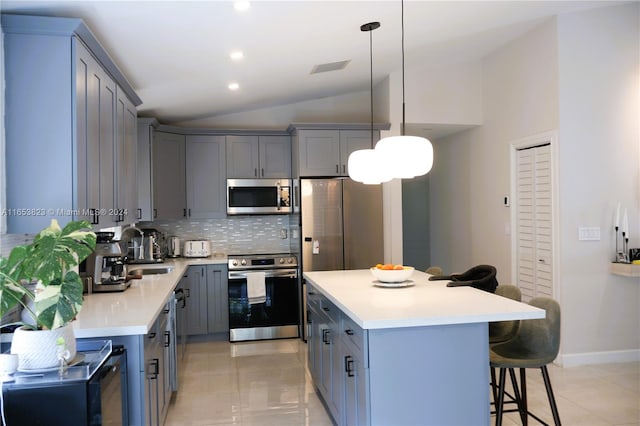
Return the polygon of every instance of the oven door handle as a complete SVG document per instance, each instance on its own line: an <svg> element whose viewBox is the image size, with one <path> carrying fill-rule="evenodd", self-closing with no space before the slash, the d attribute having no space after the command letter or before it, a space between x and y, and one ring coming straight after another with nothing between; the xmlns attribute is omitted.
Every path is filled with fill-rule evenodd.
<svg viewBox="0 0 640 426"><path fill-rule="evenodd" d="M296 269L283 269L281 270L273 270L265 271L265 278L297 278L298 274ZM228 280L237 279L246 279L247 273L250 272L258 272L256 271L229 271L228 276Z"/></svg>

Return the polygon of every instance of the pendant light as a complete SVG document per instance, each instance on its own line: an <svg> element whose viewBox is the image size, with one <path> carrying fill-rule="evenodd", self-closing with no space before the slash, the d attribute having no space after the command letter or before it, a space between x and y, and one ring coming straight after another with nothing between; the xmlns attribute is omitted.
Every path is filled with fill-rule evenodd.
<svg viewBox="0 0 640 426"><path fill-rule="evenodd" d="M405 76L404 43L404 1L401 0L401 44L402 48L401 52L402 56L402 115L401 136L393 136L381 139L375 146L375 151L379 152L384 159L390 173L393 178L412 178L418 176L424 175L431 170L433 163L433 148L430 141L426 138L415 136L405 136Z"/></svg>
<svg viewBox="0 0 640 426"><path fill-rule="evenodd" d="M373 149L356 150L348 157L348 167L349 175L352 180L366 184L379 184L391 180L390 169L384 166L380 152ZM370 113L371 119L371 146L374 147L373 104L373 63L372 40L372 31L380 27L380 22L371 22L362 25L360 28L362 32L369 32L370 40L370 103L371 109Z"/></svg>

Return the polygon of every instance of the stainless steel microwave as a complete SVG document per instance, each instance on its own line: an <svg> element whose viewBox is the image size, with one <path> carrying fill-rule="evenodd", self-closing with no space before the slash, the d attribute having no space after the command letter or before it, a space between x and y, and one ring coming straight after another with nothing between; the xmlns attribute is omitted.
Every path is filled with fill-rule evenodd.
<svg viewBox="0 0 640 426"><path fill-rule="evenodd" d="M227 215L234 215L261 214L288 214L292 212L291 199L291 179L227 179Z"/></svg>

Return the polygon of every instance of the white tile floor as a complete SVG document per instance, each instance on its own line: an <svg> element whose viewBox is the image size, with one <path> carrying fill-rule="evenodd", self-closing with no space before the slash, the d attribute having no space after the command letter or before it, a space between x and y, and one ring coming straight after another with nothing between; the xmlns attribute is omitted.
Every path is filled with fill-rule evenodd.
<svg viewBox="0 0 640 426"><path fill-rule="evenodd" d="M316 394L306 367L306 344L297 339L245 343L209 342L188 344L180 376L180 389L170 407L164 426L201 425L294 425L327 426L333 424ZM564 426L640 425L640 363L623 363L568 368L548 367L562 422ZM527 370L528 399L530 410L551 424L552 419L539 370ZM508 413L503 423L507 426L520 424L518 413ZM535 425L536 421L531 419L529 423Z"/></svg>

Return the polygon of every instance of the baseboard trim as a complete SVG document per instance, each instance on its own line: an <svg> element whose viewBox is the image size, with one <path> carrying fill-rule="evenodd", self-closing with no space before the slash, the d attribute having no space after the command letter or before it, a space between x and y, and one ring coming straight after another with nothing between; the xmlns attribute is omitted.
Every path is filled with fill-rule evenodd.
<svg viewBox="0 0 640 426"><path fill-rule="evenodd" d="M632 350L611 351L601 352L594 352L571 354L564 354L559 357L560 364L564 367L572 367L582 365L628 362L640 362L640 349L636 349Z"/></svg>

